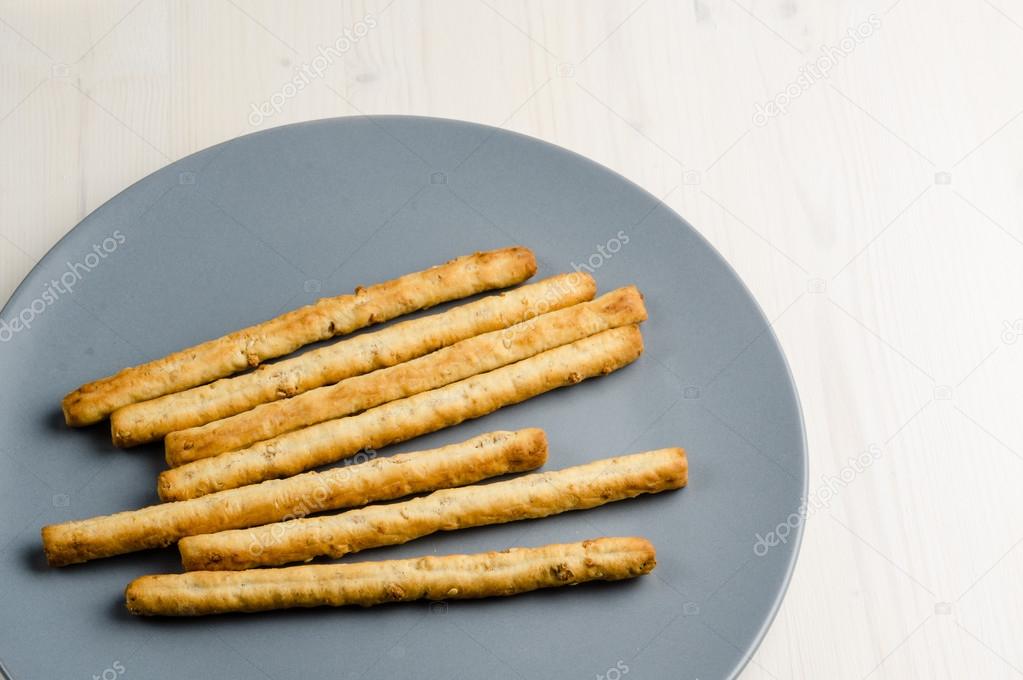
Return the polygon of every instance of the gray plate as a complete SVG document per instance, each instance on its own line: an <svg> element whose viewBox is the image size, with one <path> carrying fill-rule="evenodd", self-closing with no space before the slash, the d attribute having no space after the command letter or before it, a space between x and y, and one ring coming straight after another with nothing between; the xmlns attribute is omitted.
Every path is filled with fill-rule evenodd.
<svg viewBox="0 0 1023 680"><path fill-rule="evenodd" d="M0 371L6 388L0 391L0 612L0 657L13 678L335 677L362 678L720 678L735 676L755 649L780 603L794 564L801 533L797 512L805 490L807 458L797 395L778 343L751 295L720 256L678 215L620 176L563 149L492 128L434 118L378 117L338 119L278 128L232 141L180 160L132 186L87 217L35 267L0 315ZM690 488L542 520L450 533L354 556L358 560L477 551L578 540L603 535L645 535L658 547L655 575L625 583L589 585L504 599L382 606L372 609L319 609L186 620L143 620L126 615L121 590L136 575L180 570L174 550L155 551L56 570L44 566L38 531L45 524L128 509L155 502L154 476L163 466L158 446L122 452L111 448L106 424L75 432L64 427L59 410L60 397L81 383L313 301L445 261L455 255L513 244L529 245L540 257L539 277L591 265L602 292L633 282L645 293L651 318L644 326L646 354L626 369L387 450L382 455L443 445L490 430L540 426L549 433L550 470L629 452L682 444L691 456ZM47 289L63 277L73 288ZM20 314L30 327L10 326Z"/></svg>

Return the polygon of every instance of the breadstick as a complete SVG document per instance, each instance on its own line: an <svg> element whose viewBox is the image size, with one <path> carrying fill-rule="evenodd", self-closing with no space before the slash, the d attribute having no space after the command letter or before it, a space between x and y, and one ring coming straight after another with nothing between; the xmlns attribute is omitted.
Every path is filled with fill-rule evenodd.
<svg viewBox="0 0 1023 680"><path fill-rule="evenodd" d="M222 380L120 409L111 416L112 437L116 446L131 446L161 438L171 432L204 424L246 411L260 404L275 401L350 377L407 361L477 334L507 327L549 309L559 309L593 298L597 287L589 274L570 273L552 277L543 281L469 303L444 312L397 324L373 333L362 334L298 356L263 366L251 373Z"/></svg>
<svg viewBox="0 0 1023 680"><path fill-rule="evenodd" d="M430 556L397 560L227 572L200 572L143 576L130 583L125 592L127 609L137 615L191 616L231 612L251 612L298 607L359 605L364 607L398 601L460 599L506 596L551 587L571 585L598 580L621 580L649 573L656 565L655 547L641 537L605 537L580 542L466 555Z"/></svg>
<svg viewBox="0 0 1023 680"><path fill-rule="evenodd" d="M427 496L391 504L370 506L330 516L297 519L253 528L186 537L178 545L185 570L235 570L305 561L324 556L335 558L374 547L400 544L441 531L445 531L545 517L569 511L587 509L644 494L680 488L687 483L688 466L685 452L679 448L670 448L608 459L551 472L535 473L507 481L439 490Z"/></svg>
<svg viewBox="0 0 1023 680"><path fill-rule="evenodd" d="M517 403L550 390L579 382L586 378L609 373L634 361L642 352L642 338L637 326L627 326L606 331L501 368L410 397L386 403L354 416L332 420L274 438L245 449L195 461L160 473L157 491L163 500L182 500L221 490L292 475L345 458L364 448L380 448L485 415L507 405Z"/></svg>
<svg viewBox="0 0 1023 680"><path fill-rule="evenodd" d="M327 298L261 323L171 354L160 359L125 369L116 374L82 386L65 397L62 406L67 425L82 426L98 422L124 406L204 384L255 366L263 361L288 354L305 345L340 335L444 302L519 283L532 276L536 270L535 258L530 250L519 246L459 257L445 264L365 288L359 287L354 294Z"/></svg>
<svg viewBox="0 0 1023 680"><path fill-rule="evenodd" d="M525 429L513 432L500 431L482 435L466 441L436 449L388 457L322 472L311 472L283 480L275 480L209 495L197 499L156 505L136 510L43 527L42 534L44 551L51 566L61 566L145 549L168 546L184 536L259 525L331 509L346 508L447 487L469 484L497 475L534 469L545 463L547 452L546 437L541 429Z"/></svg>
<svg viewBox="0 0 1023 680"><path fill-rule="evenodd" d="M607 329L641 322L647 318L642 296L635 287L630 286L607 293L596 300L539 316L514 326L473 337L414 360L344 380L334 385L318 388L292 398L269 403L219 421L167 435L165 445L167 462L172 466L246 447L254 443L325 421L350 415L381 404L432 389L515 362Z"/></svg>

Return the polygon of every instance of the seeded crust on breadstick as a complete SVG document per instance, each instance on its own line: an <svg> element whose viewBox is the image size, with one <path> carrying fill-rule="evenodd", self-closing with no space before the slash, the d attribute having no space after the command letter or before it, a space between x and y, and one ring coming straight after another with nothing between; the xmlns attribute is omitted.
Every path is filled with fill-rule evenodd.
<svg viewBox="0 0 1023 680"><path fill-rule="evenodd" d="M536 315L541 310L558 309L594 298L596 285L592 277L584 273L564 274L453 308L444 312L400 323L372 333L362 334L298 356L262 366L252 373L219 380L209 384L119 409L111 417L111 433L115 445L127 447L159 439L171 432L201 425L347 378L401 363L478 334L508 327Z"/></svg>
<svg viewBox="0 0 1023 680"><path fill-rule="evenodd" d="M519 324L464 340L412 361L351 378L286 399L265 404L245 412L195 428L171 433L165 439L166 459L172 467L225 452L240 449L263 440L329 420L350 415L381 404L432 389L515 362L607 329L641 322L647 318L642 296L633 285L607 293L595 300L542 315Z"/></svg>
<svg viewBox="0 0 1023 680"><path fill-rule="evenodd" d="M130 583L125 592L127 610L138 615L187 616L235 612L252 612L298 607L359 605L365 607L389 602L477 598L512 595L550 587L572 585L595 580L612 581L636 577L650 572L656 565L656 552L648 540L639 537L605 537L579 542L465 555L429 556L408 559L225 572L199 572L143 576Z"/></svg>
<svg viewBox="0 0 1023 680"><path fill-rule="evenodd" d="M327 298L261 323L168 355L160 359L125 369L114 375L83 385L63 398L62 407L68 426L83 426L98 422L122 407L200 385L254 367L263 361L288 354L305 345L340 335L444 302L519 283L536 273L536 260L528 248L512 247L460 257L438 266L364 288L358 287L354 294Z"/></svg>
<svg viewBox="0 0 1023 680"><path fill-rule="evenodd" d="M151 506L136 510L47 526L41 530L44 550L50 566L61 566L140 550L168 546L184 536L259 525L327 510L353 507L442 488L465 485L498 475L535 469L547 460L547 442L543 430L531 428L517 431L497 431L444 447L383 458L322 472L311 472L282 480L274 480L208 495L197 499Z"/></svg>
<svg viewBox="0 0 1023 680"><path fill-rule="evenodd" d="M529 474L512 480L439 490L427 496L390 504L369 506L334 515L297 519L247 529L184 537L178 545L185 570L238 570L261 566L277 566L327 556L333 558L376 547L400 544L438 532L551 516L569 511L583 510L645 494L681 488L688 482L687 457L682 448L670 448L611 458L555 471Z"/></svg>
<svg viewBox="0 0 1023 680"><path fill-rule="evenodd" d="M270 479L289 476L345 458L364 448L377 448L425 434L481 416L556 388L577 383L587 378L607 374L634 361L642 352L642 337L637 326L627 326L602 332L510 365L439 388L381 405L354 416L328 421L265 441L248 448L196 461L162 472L158 480L158 492L162 500L180 500Z"/></svg>

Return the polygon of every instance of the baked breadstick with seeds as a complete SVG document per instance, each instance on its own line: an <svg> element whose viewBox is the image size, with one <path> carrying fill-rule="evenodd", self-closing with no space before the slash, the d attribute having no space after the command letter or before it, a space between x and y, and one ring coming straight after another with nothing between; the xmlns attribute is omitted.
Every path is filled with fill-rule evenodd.
<svg viewBox="0 0 1023 680"><path fill-rule="evenodd" d="M168 546L184 536L259 525L327 510L360 506L373 501L387 500L437 489L474 483L493 476L535 469L546 461L548 444L542 429L525 429L513 432L500 431L482 435L467 441L431 450L393 456L321 472L311 472L284 480L274 480L208 495L198 499L162 504L117 514L47 526L41 530L44 550L50 566L61 566L140 550Z"/></svg>
<svg viewBox="0 0 1023 680"><path fill-rule="evenodd" d="M160 359L125 369L114 375L82 386L65 397L62 406L67 425L82 426L98 422L122 407L200 385L256 366L263 361L288 354L305 345L347 333L415 311L489 290L511 286L530 278L536 271L535 259L530 249L514 247L460 257L445 264L365 288L357 288L354 294L321 299L317 303L295 310L261 323L174 353Z"/></svg>
<svg viewBox="0 0 1023 680"><path fill-rule="evenodd" d="M438 532L545 517L569 511L587 509L644 494L680 488L687 483L688 466L685 452L679 448L670 448L602 460L553 472L535 473L507 481L440 490L429 495L398 503L369 506L335 515L298 519L252 528L182 538L179 548L185 570L236 570L306 561L323 556L335 558L370 548L403 543Z"/></svg>
<svg viewBox="0 0 1023 680"><path fill-rule="evenodd" d="M631 578L651 572L657 562L654 547L645 539L637 537L606 537L574 543L465 555L431 556L398 560L224 572L201 572L143 576L130 583L125 592L127 610L136 615L188 616L233 612L250 612L299 607L359 605L364 607L390 602L477 598L512 595L550 587L572 585L595 580L611 581Z"/></svg>
<svg viewBox="0 0 1023 680"><path fill-rule="evenodd" d="M510 365L433 390L381 405L354 416L329 421L271 439L248 448L195 461L160 473L157 491L163 500L180 500L270 479L289 476L345 458L365 448L380 448L488 414L504 406L520 402L547 391L611 372L634 361L642 351L642 337L637 326L628 326L602 332Z"/></svg>
<svg viewBox="0 0 1023 680"><path fill-rule="evenodd" d="M171 432L201 425L252 409L257 405L282 399L353 376L401 363L478 334L508 327L550 309L558 309L592 299L596 292L596 285L589 274L570 273L557 276L432 315L404 322L375 332L356 336L296 357L265 365L251 373L222 380L120 409L110 417L113 440L116 446L131 446L161 438Z"/></svg>
<svg viewBox="0 0 1023 680"><path fill-rule="evenodd" d="M467 339L412 361L344 380L334 385L318 388L292 398L269 403L231 417L196 428L170 433L164 440L168 464L175 466L228 451L236 450L267 439L325 421L350 415L381 404L432 389L515 362L607 329L641 322L647 318L641 293L633 285L608 293L595 300L536 317L520 324Z"/></svg>

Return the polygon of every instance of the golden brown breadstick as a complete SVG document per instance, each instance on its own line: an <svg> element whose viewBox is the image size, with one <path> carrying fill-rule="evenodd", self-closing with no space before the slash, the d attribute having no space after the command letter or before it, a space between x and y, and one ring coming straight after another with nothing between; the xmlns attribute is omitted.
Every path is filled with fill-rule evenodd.
<svg viewBox="0 0 1023 680"><path fill-rule="evenodd" d="M403 543L438 532L545 517L569 511L587 509L644 494L680 488L687 483L688 466L685 452L680 448L671 448L612 458L556 471L531 474L507 481L440 490L429 495L398 503L370 506L333 515L291 520L252 528L186 537L178 545L185 570L236 570L306 561L323 556L335 558L370 548Z"/></svg>
<svg viewBox="0 0 1023 680"><path fill-rule="evenodd" d="M433 390L381 405L354 416L328 421L274 438L245 449L195 461L160 473L157 491L163 500L180 500L270 479L288 476L345 458L364 448L380 448L490 413L504 406L520 402L547 391L611 372L634 361L642 352L642 337L637 326L627 326L602 332L510 365Z"/></svg>
<svg viewBox="0 0 1023 680"><path fill-rule="evenodd" d="M657 562L654 547L645 539L637 537L605 537L574 543L465 555L431 556L398 560L224 572L200 572L144 576L133 581L125 591L127 610L136 615L188 616L233 612L251 612L297 607L358 605L367 606L397 601L463 599L511 595L549 587L570 585L597 580L611 581L631 578L651 572Z"/></svg>
<svg viewBox="0 0 1023 680"><path fill-rule="evenodd" d="M506 365L607 329L641 322L647 318L641 293L632 285L608 293L595 300L539 316L520 324L467 339L412 361L344 380L334 385L318 388L291 398L268 403L239 414L195 428L171 433L165 439L166 458L171 467L228 451L236 450L267 439L325 421L353 414L393 400L410 396Z"/></svg>
<svg viewBox="0 0 1023 680"><path fill-rule="evenodd" d="M288 354L305 345L340 335L414 311L475 294L520 283L535 273L537 264L531 251L520 246L460 257L445 264L364 288L357 288L354 294L321 299L316 303L287 313L264 322L200 344L141 365L127 368L114 375L82 386L65 397L62 405L67 425L82 426L98 422L121 407L200 385L255 366L263 361Z"/></svg>
<svg viewBox="0 0 1023 680"><path fill-rule="evenodd" d="M400 323L373 333L362 334L298 356L263 366L251 373L222 380L120 409L110 417L114 445L131 446L160 438L171 432L212 422L250 409L260 404L278 400L353 376L401 363L477 334L507 327L549 309L560 309L594 297L597 287L589 274L569 273L453 308L444 312Z"/></svg>
<svg viewBox="0 0 1023 680"><path fill-rule="evenodd" d="M146 549L166 546L185 536L259 525L331 509L354 507L373 501L386 500L447 487L469 484L497 475L534 469L545 463L547 452L546 437L541 429L525 429L513 432L501 431L485 434L463 442L436 449L388 457L322 472L311 472L284 480L275 480L209 495L197 499L157 505L121 513L47 526L42 529L44 551L51 566L61 566Z"/></svg>

